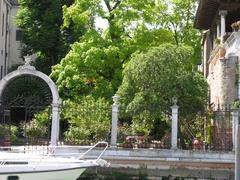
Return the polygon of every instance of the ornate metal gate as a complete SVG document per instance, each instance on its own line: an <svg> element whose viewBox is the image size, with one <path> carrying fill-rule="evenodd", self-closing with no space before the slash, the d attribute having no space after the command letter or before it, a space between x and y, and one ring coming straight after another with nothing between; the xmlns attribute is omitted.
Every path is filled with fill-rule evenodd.
<svg viewBox="0 0 240 180"><path fill-rule="evenodd" d="M50 90L47 84L41 79L37 77L33 76L25 75L27 76L21 76L8 83L2 94L2 100L0 110L0 130L6 137L6 135L10 137L13 144L37 144L42 143L46 144L49 142L51 125L51 110L50 106L52 102L52 95Z"/></svg>
<svg viewBox="0 0 240 180"><path fill-rule="evenodd" d="M214 127L213 132L213 144L214 150L229 151L231 151L233 147L232 136L232 110L229 108L225 109L219 109L214 112L214 116L213 127Z"/></svg>

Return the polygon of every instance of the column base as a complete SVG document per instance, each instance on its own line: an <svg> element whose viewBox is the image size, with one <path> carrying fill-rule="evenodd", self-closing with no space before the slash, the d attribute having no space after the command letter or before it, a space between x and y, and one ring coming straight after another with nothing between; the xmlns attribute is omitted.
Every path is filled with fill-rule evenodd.
<svg viewBox="0 0 240 180"><path fill-rule="evenodd" d="M111 150L112 149L116 149L117 147L117 145L110 145Z"/></svg>
<svg viewBox="0 0 240 180"><path fill-rule="evenodd" d="M177 150L179 148L177 147L171 147L171 150Z"/></svg>

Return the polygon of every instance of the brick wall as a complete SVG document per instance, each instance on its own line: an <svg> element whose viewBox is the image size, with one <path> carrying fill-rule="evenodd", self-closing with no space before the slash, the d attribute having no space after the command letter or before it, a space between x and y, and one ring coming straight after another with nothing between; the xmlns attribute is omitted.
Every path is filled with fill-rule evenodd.
<svg viewBox="0 0 240 180"><path fill-rule="evenodd" d="M238 58L235 56L231 56L227 58L221 57L223 56L216 55L212 60L209 65L209 72L208 81L210 92L210 103L215 105L214 106L214 110L215 110L219 107L223 108L228 105L232 104L232 103L236 98L237 100L237 66Z"/></svg>

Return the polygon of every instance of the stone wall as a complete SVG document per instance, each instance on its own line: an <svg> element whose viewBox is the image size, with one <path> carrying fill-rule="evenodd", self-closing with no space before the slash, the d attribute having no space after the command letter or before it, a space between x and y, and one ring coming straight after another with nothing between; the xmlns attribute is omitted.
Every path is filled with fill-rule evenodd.
<svg viewBox="0 0 240 180"><path fill-rule="evenodd" d="M215 57L210 63L209 66L209 70L210 72L207 80L208 80L209 87L210 91L210 104L213 105L215 111L218 107L220 108L224 108L228 106L229 105L231 105L234 100L237 99L237 88L238 82L237 84L238 77L237 79L238 69L237 71L238 63L238 57L236 56L231 56L227 58L221 57L217 56L219 57Z"/></svg>

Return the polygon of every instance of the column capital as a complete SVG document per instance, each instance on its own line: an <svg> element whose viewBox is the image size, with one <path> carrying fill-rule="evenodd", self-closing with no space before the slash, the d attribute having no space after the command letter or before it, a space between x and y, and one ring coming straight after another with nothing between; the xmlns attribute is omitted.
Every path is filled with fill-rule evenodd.
<svg viewBox="0 0 240 180"><path fill-rule="evenodd" d="M226 10L220 10L219 13L220 16L226 16L228 13L228 11Z"/></svg>
<svg viewBox="0 0 240 180"><path fill-rule="evenodd" d="M52 108L53 107L56 108L54 107L60 108L62 103L62 100L59 98L57 102L53 102L52 104Z"/></svg>
<svg viewBox="0 0 240 180"><path fill-rule="evenodd" d="M114 104L112 105L118 105L118 98L120 98L116 95L115 95L112 97L113 99Z"/></svg>

